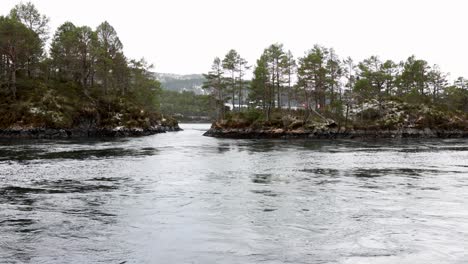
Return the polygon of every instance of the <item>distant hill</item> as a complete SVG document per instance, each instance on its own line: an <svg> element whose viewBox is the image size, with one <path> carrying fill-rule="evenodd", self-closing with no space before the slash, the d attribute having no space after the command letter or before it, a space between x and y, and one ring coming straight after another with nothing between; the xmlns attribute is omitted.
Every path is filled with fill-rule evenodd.
<svg viewBox="0 0 468 264"><path fill-rule="evenodd" d="M202 88L203 83L205 80L202 74L194 74L184 75L168 73L153 73L155 78L161 82L163 89L168 90L181 92L184 91L192 91L197 94L203 94L206 92Z"/></svg>

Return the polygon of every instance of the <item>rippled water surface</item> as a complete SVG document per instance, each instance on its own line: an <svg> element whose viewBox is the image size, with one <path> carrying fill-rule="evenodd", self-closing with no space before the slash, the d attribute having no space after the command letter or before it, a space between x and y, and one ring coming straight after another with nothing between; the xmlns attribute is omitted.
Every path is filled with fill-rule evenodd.
<svg viewBox="0 0 468 264"><path fill-rule="evenodd" d="M147 137L110 140L53 140L0 141L0 263L392 263L468 263L468 139L407 141L333 141L237 140L209 138L200 136L210 126L185 124L183 132L162 134Z"/></svg>

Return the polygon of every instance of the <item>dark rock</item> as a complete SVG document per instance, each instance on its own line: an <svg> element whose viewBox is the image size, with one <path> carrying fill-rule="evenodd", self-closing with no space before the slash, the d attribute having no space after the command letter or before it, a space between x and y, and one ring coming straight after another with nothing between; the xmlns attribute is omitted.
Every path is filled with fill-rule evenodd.
<svg viewBox="0 0 468 264"><path fill-rule="evenodd" d="M181 131L180 126L177 125L173 126L156 126L144 129L140 128L112 128L114 129L106 128L85 128L81 127L69 129L34 128L24 128L4 129L0 129L0 138L35 138L42 139L69 138L92 137L135 137L151 135L159 133L165 133L171 131Z"/></svg>
<svg viewBox="0 0 468 264"><path fill-rule="evenodd" d="M291 130L284 130L280 131L277 129L266 130L223 128L210 128L203 136L222 138L249 139L254 139L287 138L287 139L294 138L325 139L350 139L383 138L468 138L468 131L460 130L443 130L424 128L426 129L405 128L394 130L340 130L333 128L327 128L308 130L301 129Z"/></svg>

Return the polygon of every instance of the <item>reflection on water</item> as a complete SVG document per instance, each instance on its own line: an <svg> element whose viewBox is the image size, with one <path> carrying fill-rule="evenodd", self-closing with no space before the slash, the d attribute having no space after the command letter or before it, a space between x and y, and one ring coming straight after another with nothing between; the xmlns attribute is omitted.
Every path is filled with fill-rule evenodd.
<svg viewBox="0 0 468 264"><path fill-rule="evenodd" d="M13 147L2 150L2 156L0 157L0 161L22 161L40 159L68 159L83 160L93 158L110 158L130 156L143 156L156 154L157 150L154 148L147 147L139 149L110 148L94 149L88 149L68 150L64 151L58 150L52 151L45 149L16 149L14 145Z"/></svg>
<svg viewBox="0 0 468 264"><path fill-rule="evenodd" d="M468 263L465 247L468 241L468 141L463 139L443 140L322 141L312 140L234 140L200 137L208 125L185 125L184 131L139 138L107 140L48 140L0 141L0 263L291 263Z"/></svg>

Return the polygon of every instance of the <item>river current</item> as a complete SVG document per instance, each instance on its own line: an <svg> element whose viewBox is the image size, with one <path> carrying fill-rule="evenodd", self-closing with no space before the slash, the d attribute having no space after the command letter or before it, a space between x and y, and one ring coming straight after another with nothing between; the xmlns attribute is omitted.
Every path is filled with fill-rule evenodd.
<svg viewBox="0 0 468 264"><path fill-rule="evenodd" d="M468 139L353 141L349 140L240 140L210 138L201 136L210 126L206 124L182 124L183 131L138 138L79 140L0 140L0 263L307 263L468 263Z"/></svg>

